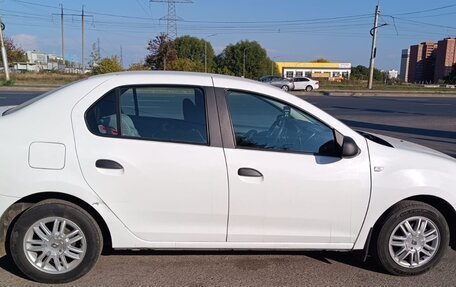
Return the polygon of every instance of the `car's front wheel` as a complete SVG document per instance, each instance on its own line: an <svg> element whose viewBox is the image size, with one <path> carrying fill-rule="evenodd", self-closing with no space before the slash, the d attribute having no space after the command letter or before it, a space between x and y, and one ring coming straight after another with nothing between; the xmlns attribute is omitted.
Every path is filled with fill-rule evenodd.
<svg viewBox="0 0 456 287"><path fill-rule="evenodd" d="M287 92L291 89L286 85L283 85L282 88L282 90Z"/></svg>
<svg viewBox="0 0 456 287"><path fill-rule="evenodd" d="M28 277L33 280L44 283L63 283L76 280L91 270L99 257L102 247L102 238L101 233L95 221L87 212L75 205L68 202L57 200L40 202L26 211L19 217L12 230L10 241L10 249L12 257L18 268Z"/></svg>
<svg viewBox="0 0 456 287"><path fill-rule="evenodd" d="M313 89L313 87L309 85L310 86L307 86L305 90L308 92L311 92Z"/></svg>
<svg viewBox="0 0 456 287"><path fill-rule="evenodd" d="M384 268L388 272L395 275L417 275L426 272L438 263L444 254L449 244L449 229L446 221L443 215L435 208L427 204L414 201L405 201L398 204L392 209L383 225L380 229L376 246L376 253L378 261Z"/></svg>

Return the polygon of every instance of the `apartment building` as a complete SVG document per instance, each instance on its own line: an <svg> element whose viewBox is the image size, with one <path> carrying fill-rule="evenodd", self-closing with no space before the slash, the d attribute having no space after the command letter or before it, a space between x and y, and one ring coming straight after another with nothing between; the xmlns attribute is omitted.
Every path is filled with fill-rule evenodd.
<svg viewBox="0 0 456 287"><path fill-rule="evenodd" d="M438 82L441 79L443 79L449 75L452 69L452 67L456 62L456 38L448 38L442 40L438 42L438 47L436 52L435 67L434 78L434 82Z"/></svg>

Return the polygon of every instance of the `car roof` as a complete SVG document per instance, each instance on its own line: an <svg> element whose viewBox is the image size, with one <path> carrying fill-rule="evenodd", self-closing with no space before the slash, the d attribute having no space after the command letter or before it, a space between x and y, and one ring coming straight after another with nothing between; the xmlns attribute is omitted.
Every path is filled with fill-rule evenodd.
<svg viewBox="0 0 456 287"><path fill-rule="evenodd" d="M194 72L172 71L165 71L159 70L161 71L128 71L118 72L92 76L88 79L102 78L123 77L138 76L142 76L146 77L151 76L156 76L160 75L161 76L165 75L171 77L190 77L196 80L203 78L211 77L221 79L235 79L240 81L251 82L257 82L253 80L240 77L225 75L216 74L199 72Z"/></svg>

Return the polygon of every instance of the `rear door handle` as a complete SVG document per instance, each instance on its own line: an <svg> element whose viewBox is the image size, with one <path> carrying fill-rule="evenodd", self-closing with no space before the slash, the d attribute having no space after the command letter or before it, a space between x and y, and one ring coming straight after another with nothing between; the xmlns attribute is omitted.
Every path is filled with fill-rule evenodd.
<svg viewBox="0 0 456 287"><path fill-rule="evenodd" d="M252 177L263 177L263 174L257 170L256 169L248 168L239 168L238 173L239 176Z"/></svg>
<svg viewBox="0 0 456 287"><path fill-rule="evenodd" d="M95 164L97 168L115 170L119 170L123 169L123 166L117 162L112 160L104 159L98 159Z"/></svg>

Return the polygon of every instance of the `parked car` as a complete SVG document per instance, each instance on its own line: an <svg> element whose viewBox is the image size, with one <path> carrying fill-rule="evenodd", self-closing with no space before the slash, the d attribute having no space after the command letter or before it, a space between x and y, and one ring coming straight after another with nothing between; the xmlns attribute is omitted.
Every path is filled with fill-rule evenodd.
<svg viewBox="0 0 456 287"><path fill-rule="evenodd" d="M334 250L341 251L364 250L364 254L372 254L385 270L395 275L416 275L427 271L439 262L456 232L456 160L437 151L398 139L355 131L331 116L303 100L280 90L254 81L218 75L176 72L128 72L91 77L35 98L16 107L4 108L0 115L0 222L0 249L7 252L25 276L38 282L59 283L75 280L92 269L103 249L229 249Z"/></svg>
<svg viewBox="0 0 456 287"><path fill-rule="evenodd" d="M311 79L307 77L297 77L293 79L294 85L294 89L297 90L304 90L310 92L310 91L319 89L319 81L316 81Z"/></svg>
<svg viewBox="0 0 456 287"><path fill-rule="evenodd" d="M294 84L292 80L283 77L275 76L264 76L259 79L259 81L266 83L268 83L272 85L280 88L285 91L290 91L294 89Z"/></svg>

